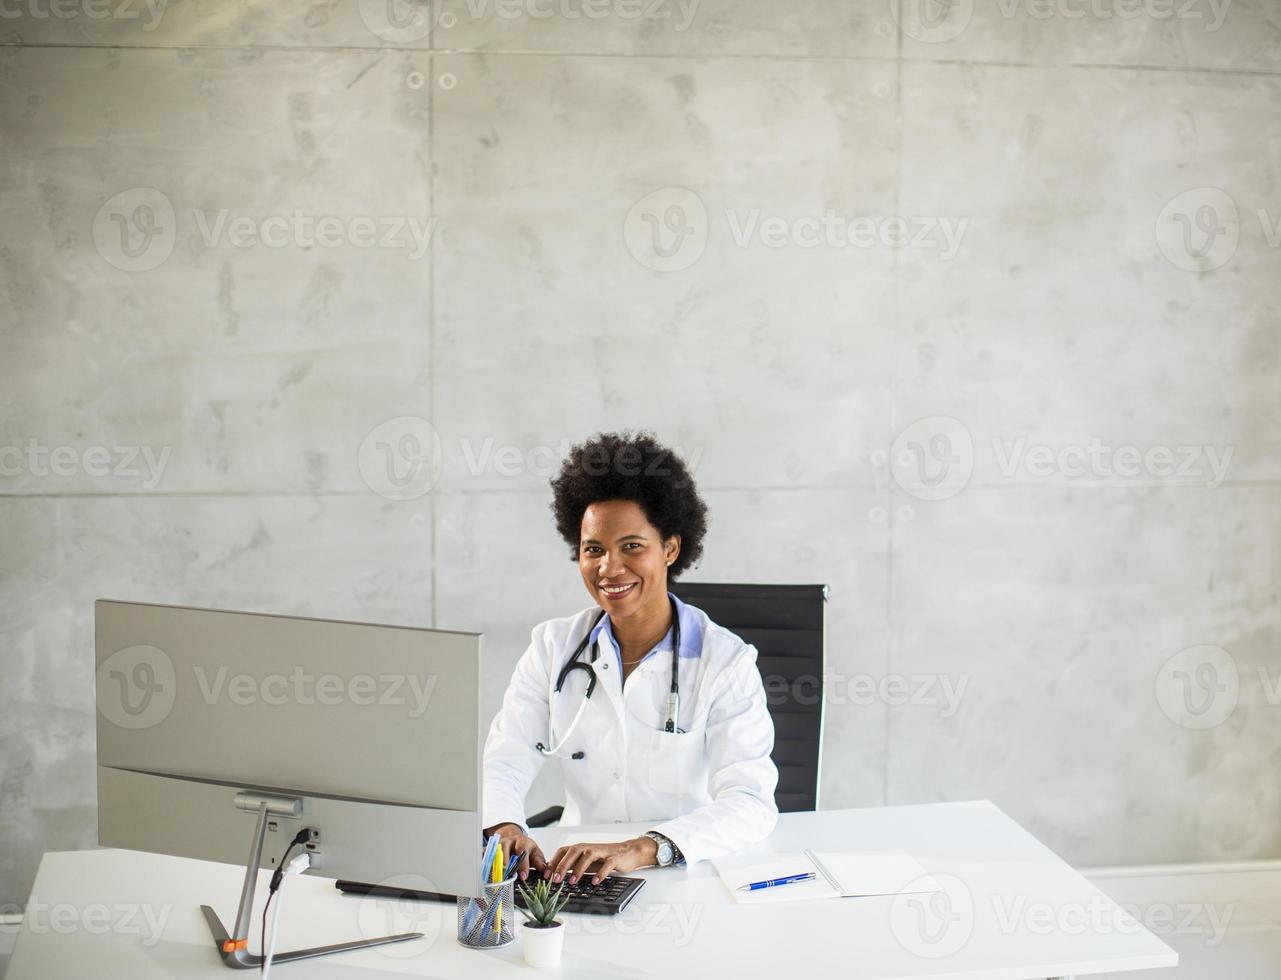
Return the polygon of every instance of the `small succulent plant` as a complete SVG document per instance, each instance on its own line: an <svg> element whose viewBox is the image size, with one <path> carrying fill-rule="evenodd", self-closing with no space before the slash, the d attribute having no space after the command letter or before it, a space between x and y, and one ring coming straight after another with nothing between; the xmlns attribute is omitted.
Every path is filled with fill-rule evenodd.
<svg viewBox="0 0 1281 980"><path fill-rule="evenodd" d="M521 884L517 885L526 903L526 907L517 906L532 926L542 928L549 927L557 924L557 916L571 897L567 894L562 895L564 888L562 883L553 891L550 881L538 878L532 890Z"/></svg>

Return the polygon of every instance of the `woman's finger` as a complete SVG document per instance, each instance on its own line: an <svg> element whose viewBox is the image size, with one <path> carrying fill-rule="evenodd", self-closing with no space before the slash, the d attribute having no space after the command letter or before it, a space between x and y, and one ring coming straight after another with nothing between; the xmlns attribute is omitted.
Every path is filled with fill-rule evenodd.
<svg viewBox="0 0 1281 980"><path fill-rule="evenodd" d="M593 862L598 851L598 847L592 845L588 845L583 847L578 860L572 867L573 874L569 881L572 884L576 883L587 870Z"/></svg>
<svg viewBox="0 0 1281 980"><path fill-rule="evenodd" d="M537 851L537 846L527 839L524 840L525 847L520 853L520 859L517 865L517 869L518 877L522 880L526 880L531 869L531 864Z"/></svg>
<svg viewBox="0 0 1281 980"><path fill-rule="evenodd" d="M642 866L643 860L632 847L625 843L617 846L609 856L609 863L598 870L596 883L612 873L625 873Z"/></svg>
<svg viewBox="0 0 1281 980"><path fill-rule="evenodd" d="M574 879L575 882L588 874L592 874L599 878L603 876L598 869L607 862L616 860L616 856L621 850L618 845L608 844L590 846L584 860L577 868L577 873Z"/></svg>
<svg viewBox="0 0 1281 980"><path fill-rule="evenodd" d="M526 854L530 862L534 868L540 870L546 866L546 861L540 847L531 839L529 842L530 846Z"/></svg>
<svg viewBox="0 0 1281 980"><path fill-rule="evenodd" d="M593 885L598 884L614 871L618 864L621 853L616 851L614 853L602 858L597 867L593 873L592 882Z"/></svg>
<svg viewBox="0 0 1281 980"><path fill-rule="evenodd" d="M555 851L551 860L544 865L544 878L550 878L568 847L562 846Z"/></svg>
<svg viewBox="0 0 1281 980"><path fill-rule="evenodd" d="M577 866L577 860L583 849L583 844L567 846L561 849L559 860L553 861L552 874L552 881L560 881L567 871Z"/></svg>

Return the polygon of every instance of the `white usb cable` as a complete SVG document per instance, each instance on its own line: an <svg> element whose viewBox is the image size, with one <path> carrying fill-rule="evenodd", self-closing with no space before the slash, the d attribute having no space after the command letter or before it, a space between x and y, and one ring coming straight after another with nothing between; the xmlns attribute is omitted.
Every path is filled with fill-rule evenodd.
<svg viewBox="0 0 1281 980"><path fill-rule="evenodd" d="M274 904L271 910L266 940L263 951L263 961L261 973L262 980L267 980L274 954L276 931L276 926L282 902L283 888L283 878L281 888L274 894ZM310 866L310 854L304 851L289 862L284 871L284 878L301 874Z"/></svg>

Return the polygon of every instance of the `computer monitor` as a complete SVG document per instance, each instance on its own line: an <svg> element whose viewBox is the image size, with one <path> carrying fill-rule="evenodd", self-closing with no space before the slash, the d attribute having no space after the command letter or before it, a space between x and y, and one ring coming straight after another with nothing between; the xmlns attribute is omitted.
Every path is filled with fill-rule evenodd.
<svg viewBox="0 0 1281 980"><path fill-rule="evenodd" d="M476 895L481 825L480 695L482 636L478 634L105 600L95 602L99 843L108 846L248 865L237 921L229 935L210 907L204 911L225 963L241 968L260 964L247 944L257 870L274 868L298 832L309 827L310 873L375 881L408 874L428 880L441 892ZM406 934L275 955L275 962L414 937Z"/></svg>

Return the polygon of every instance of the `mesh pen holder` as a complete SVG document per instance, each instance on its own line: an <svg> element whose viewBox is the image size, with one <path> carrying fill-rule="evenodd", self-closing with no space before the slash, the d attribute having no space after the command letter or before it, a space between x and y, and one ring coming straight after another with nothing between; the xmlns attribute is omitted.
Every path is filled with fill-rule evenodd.
<svg viewBox="0 0 1281 980"><path fill-rule="evenodd" d="M520 914L515 905L515 875L503 882L485 885L482 896L477 898L461 896L457 899L458 942L465 947L477 949L493 949L508 945L513 941L516 920Z"/></svg>

